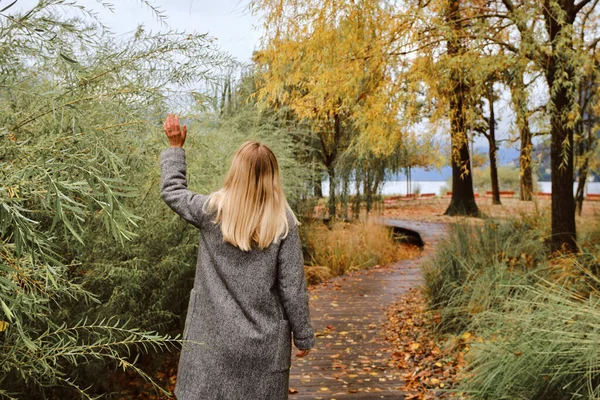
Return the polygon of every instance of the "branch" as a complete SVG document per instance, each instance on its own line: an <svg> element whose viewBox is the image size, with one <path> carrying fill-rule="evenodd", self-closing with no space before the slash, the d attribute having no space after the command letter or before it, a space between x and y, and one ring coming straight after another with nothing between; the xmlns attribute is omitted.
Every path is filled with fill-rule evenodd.
<svg viewBox="0 0 600 400"><path fill-rule="evenodd" d="M511 0L502 0L503 3L510 13L515 11L515 6L512 2Z"/></svg>
<svg viewBox="0 0 600 400"><path fill-rule="evenodd" d="M588 50L592 50L593 49L597 46L600 41L600 37L598 37L592 42L588 45Z"/></svg>
<svg viewBox="0 0 600 400"><path fill-rule="evenodd" d="M591 2L591 0L582 0L577 4L575 4L573 9L572 10L572 15L573 19L581 9ZM506 0L509 1L511 0Z"/></svg>

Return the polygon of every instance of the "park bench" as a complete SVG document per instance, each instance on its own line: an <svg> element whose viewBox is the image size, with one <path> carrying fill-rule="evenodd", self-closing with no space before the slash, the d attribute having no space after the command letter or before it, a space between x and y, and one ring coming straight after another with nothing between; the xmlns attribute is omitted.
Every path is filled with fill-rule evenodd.
<svg viewBox="0 0 600 400"><path fill-rule="evenodd" d="M534 196L544 198L551 198L551 193L540 192L536 192L535 191Z"/></svg>
<svg viewBox="0 0 600 400"><path fill-rule="evenodd" d="M514 197L515 193L515 191L499 191L500 197ZM486 191L486 197L490 197L494 194L493 193L492 191Z"/></svg>
<svg viewBox="0 0 600 400"><path fill-rule="evenodd" d="M451 197L453 192L449 191L443 196L441 197L447 198ZM474 197L477 198L479 198L479 193L474 193Z"/></svg>
<svg viewBox="0 0 600 400"><path fill-rule="evenodd" d="M600 201L600 194L587 194L585 198L589 201Z"/></svg>
<svg viewBox="0 0 600 400"><path fill-rule="evenodd" d="M391 196L385 199L384 200L384 204L393 204L397 202L402 196L397 195L395 196Z"/></svg>

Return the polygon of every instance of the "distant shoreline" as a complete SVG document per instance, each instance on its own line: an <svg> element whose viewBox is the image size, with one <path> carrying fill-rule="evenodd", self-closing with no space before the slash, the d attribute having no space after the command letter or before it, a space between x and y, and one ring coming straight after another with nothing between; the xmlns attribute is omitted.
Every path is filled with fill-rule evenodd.
<svg viewBox="0 0 600 400"><path fill-rule="evenodd" d="M429 193L433 193L437 195L442 195L441 191L444 187L448 188L448 181L412 181L411 190L412 194L417 191L422 194ZM384 182L381 194L386 195L407 195L407 181L397 180L399 181L388 181ZM586 193L591 194L600 194L600 182L588 182L586 185ZM551 193L551 181L538 181L538 190L534 190L544 193ZM327 197L329 189L329 184L327 180L322 183L323 194ZM354 194L354 182L350 182L350 194ZM578 184L576 181L574 184L574 194Z"/></svg>

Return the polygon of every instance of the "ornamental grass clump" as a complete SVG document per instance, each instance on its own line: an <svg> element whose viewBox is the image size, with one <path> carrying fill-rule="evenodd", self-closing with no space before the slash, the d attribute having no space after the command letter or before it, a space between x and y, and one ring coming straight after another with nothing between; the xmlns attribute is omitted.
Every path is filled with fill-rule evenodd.
<svg viewBox="0 0 600 400"><path fill-rule="evenodd" d="M437 252L431 261L422 266L429 307L439 313L439 324L435 327L441 332L458 332L477 321L477 315L483 311L499 307L507 296L515 295L515 290L509 285L526 284L533 281L533 275L536 270L544 267L547 254L540 229L535 224L519 221L496 222L488 219L482 226L462 224L451 225L446 241L439 244Z"/></svg>
<svg viewBox="0 0 600 400"><path fill-rule="evenodd" d="M487 310L479 316L482 328L477 332L482 341L471 344L471 351L458 390L470 394L473 398L490 399L537 399L552 400L575 399L600 399L600 288L600 278L584 265L573 259L573 267L579 270L592 289L585 293L540 277L538 284L514 286L521 296L507 297L502 308L497 310Z"/></svg>
<svg viewBox="0 0 600 400"><path fill-rule="evenodd" d="M333 223L331 227L318 222L302 225L302 235L305 246L305 262L310 265L307 269L307 277L310 283L317 283L329 277L341 276L349 272L378 265L382 265L402 259L410 258L416 250L400 245L394 240L393 232L384 226L372 221L364 221L349 223L340 221Z"/></svg>

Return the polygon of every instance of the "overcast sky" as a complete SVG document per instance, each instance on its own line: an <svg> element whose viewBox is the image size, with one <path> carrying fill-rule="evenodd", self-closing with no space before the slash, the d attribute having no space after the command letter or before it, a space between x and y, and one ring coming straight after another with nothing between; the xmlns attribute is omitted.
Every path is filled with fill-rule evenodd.
<svg viewBox="0 0 600 400"><path fill-rule="evenodd" d="M248 9L249 0L148 0L151 4L162 11L167 17L166 21L168 27L161 25L153 11L139 0L105 0L114 5L114 13L100 6L96 0L81 0L77 2L98 11L101 20L117 34L121 34L134 31L141 24L149 30L155 31L171 29L182 30L189 32L207 33L218 39L221 48L235 57L240 61L248 61L254 49L258 46L261 34L256 27L259 22L257 17L251 15ZM9 11L25 10L36 4L38 0L17 0L16 5ZM12 2L8 0L0 0L0 9Z"/></svg>

